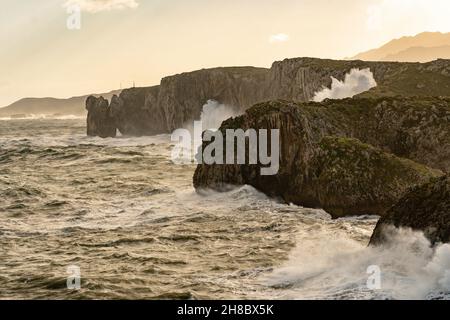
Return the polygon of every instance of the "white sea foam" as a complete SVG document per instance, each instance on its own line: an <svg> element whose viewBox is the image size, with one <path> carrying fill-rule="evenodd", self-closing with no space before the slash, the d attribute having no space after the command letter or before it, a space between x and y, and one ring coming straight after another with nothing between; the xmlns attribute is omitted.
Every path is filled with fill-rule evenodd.
<svg viewBox="0 0 450 320"><path fill-rule="evenodd" d="M351 239L351 232L357 232L353 228L337 230L325 224L313 232L299 232L298 245L286 263L262 281L273 287L282 287L287 288L278 293L284 298L297 299L334 299L338 298L349 299L411 299L450 298L450 245L445 244L432 248L429 242L422 233L404 229L399 230L393 235L388 244L380 247L367 247L365 243ZM381 271L381 288L377 290L372 290L367 287L367 281L370 275L367 271L369 266L378 266Z"/></svg>

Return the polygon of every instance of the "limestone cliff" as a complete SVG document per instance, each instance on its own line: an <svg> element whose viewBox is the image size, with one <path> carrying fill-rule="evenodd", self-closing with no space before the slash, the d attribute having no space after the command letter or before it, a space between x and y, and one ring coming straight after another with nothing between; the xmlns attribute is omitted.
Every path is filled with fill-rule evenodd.
<svg viewBox="0 0 450 320"><path fill-rule="evenodd" d="M450 96L450 60L438 60L428 63L369 62L360 60L350 61L342 61L311 58L296 58L275 62L269 72L266 84L268 100L281 99L303 102L309 101L314 97L314 93L324 86L330 87L332 77L342 80L349 71L354 68L362 69L369 68L373 74L378 86L365 94L372 97L379 96Z"/></svg>
<svg viewBox="0 0 450 320"><path fill-rule="evenodd" d="M112 98L110 105L110 119L98 119L98 123L105 120L114 124L122 134L135 136L148 135L171 132L187 123L200 118L202 107L210 98L225 104L244 109L258 102L263 101L265 92L263 89L268 69L248 67L237 67L235 68L218 68L201 70L163 78L159 86L140 88L134 88L123 90L121 94ZM95 128L89 127L88 121L88 132L95 132ZM95 114L91 114L91 118L95 118ZM91 104L88 109L93 110Z"/></svg>
<svg viewBox="0 0 450 320"><path fill-rule="evenodd" d="M410 228L424 232L425 236L434 244L441 242L445 243L450 241L450 176L445 176L431 181L414 189L409 192L401 199L387 212L386 216L380 219L375 229L370 242L373 245L383 244L388 239L391 232L395 232L394 227Z"/></svg>
<svg viewBox="0 0 450 320"><path fill-rule="evenodd" d="M97 98L93 96L89 96L86 101L86 109L88 110L87 123L87 134L90 136L99 136L103 138L116 136L116 125L111 115L110 108L107 100L102 97Z"/></svg>
<svg viewBox="0 0 450 320"><path fill-rule="evenodd" d="M450 129L450 98L387 98L369 99L360 99L331 100L320 103L298 103L275 101L257 105L249 109L243 116L228 120L223 123L221 129L280 129L280 170L275 176L260 176L260 165L199 165L194 176L194 185L197 189L208 188L220 190L229 185L249 184L269 195L280 197L286 201L305 206L325 208L335 217L357 214L376 214L381 215L403 195L409 187L425 182L431 177L442 174L426 166L449 171Z"/></svg>

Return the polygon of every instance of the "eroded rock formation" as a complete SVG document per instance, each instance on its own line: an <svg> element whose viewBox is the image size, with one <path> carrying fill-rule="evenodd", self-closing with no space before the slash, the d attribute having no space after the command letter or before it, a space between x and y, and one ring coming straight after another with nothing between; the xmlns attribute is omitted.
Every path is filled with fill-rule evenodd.
<svg viewBox="0 0 450 320"><path fill-rule="evenodd" d="M377 245L382 244L389 239L390 233L395 232L394 228L410 228L421 231L433 244L450 242L450 176L445 176L440 178L434 179L427 183L417 187L412 190L403 197L389 210L385 216L380 219L375 229L370 242L373 245Z"/></svg>
<svg viewBox="0 0 450 320"><path fill-rule="evenodd" d="M220 128L224 133L226 129L280 129L280 171L274 176L260 176L260 165L199 165L194 176L194 185L197 189L206 188L221 190L228 185L250 184L269 195L280 197L288 202L309 207L324 208L335 217L358 214L376 214L381 215L403 195L409 187L426 182L431 177L441 175L440 171L431 169L426 166L449 171L450 129L450 98L389 98L329 100L322 103L295 103L283 101L274 101L257 105L249 109L243 116L225 121Z"/></svg>
<svg viewBox="0 0 450 320"><path fill-rule="evenodd" d="M97 98L93 96L89 96L86 101L86 109L88 110L87 123L87 134L90 136L99 136L103 138L116 136L116 125L114 120L111 114L109 105L107 100L102 97Z"/></svg>
<svg viewBox="0 0 450 320"><path fill-rule="evenodd" d="M232 106L244 109L264 100L264 90L261 89L266 79L267 69L248 67L238 67L234 68L226 68L206 69L164 78L159 86L140 88L134 88L123 90L121 94L112 98L110 106L110 119L100 118L95 122L109 121L114 124L122 134L134 136L150 135L170 132L188 123L199 119L204 104L210 99ZM97 127L89 127L88 121L88 132L95 133ZM97 112L93 111L90 117L96 119Z"/></svg>

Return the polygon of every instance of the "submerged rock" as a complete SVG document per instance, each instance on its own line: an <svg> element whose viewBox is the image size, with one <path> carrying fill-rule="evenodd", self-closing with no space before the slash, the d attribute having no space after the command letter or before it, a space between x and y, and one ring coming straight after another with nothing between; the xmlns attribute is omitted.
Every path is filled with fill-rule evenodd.
<svg viewBox="0 0 450 320"><path fill-rule="evenodd" d="M450 149L450 119L445 118L450 109L450 99L432 98L382 98L378 99L349 99L319 103L296 103L281 101L273 101L257 105L248 110L245 115L225 121L220 129L224 134L227 129L280 129L280 168L277 174L272 176L261 176L259 165L211 165L201 164L197 167L194 177L194 187L198 189L207 188L222 190L229 185L249 184L271 196L279 197L288 202L308 207L323 208L335 217L362 214L373 214L382 215L412 186L423 183L431 178L443 174L438 170L431 169L427 166L444 170L450 170L448 153Z"/></svg>
<svg viewBox="0 0 450 320"><path fill-rule="evenodd" d="M410 228L414 230L421 231L433 244L450 242L450 176L439 177L413 189L405 195L389 210L385 216L380 219L375 229L370 242L371 245L376 245L384 243L388 238L393 229L392 227L399 228Z"/></svg>

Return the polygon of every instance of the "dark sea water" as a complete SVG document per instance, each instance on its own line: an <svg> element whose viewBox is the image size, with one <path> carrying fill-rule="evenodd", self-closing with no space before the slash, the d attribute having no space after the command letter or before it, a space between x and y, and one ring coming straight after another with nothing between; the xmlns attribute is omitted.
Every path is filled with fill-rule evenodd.
<svg viewBox="0 0 450 320"><path fill-rule="evenodd" d="M169 136L105 139L86 137L84 119L38 119L33 120L0 120L0 299L143 299L166 298L199 299L244 298L283 299L403 299L446 298L450 289L450 247L445 244L433 250L421 234L402 229L389 248L368 248L367 244L376 222L376 217L364 217L333 220L324 212L280 203L245 185L226 193L208 192L199 196L192 187L192 178L195 166L174 165L170 159L172 145ZM367 288L367 267L377 265L381 271L381 289ZM76 266L80 269L81 285L79 290L69 289L67 283L69 266Z"/></svg>

